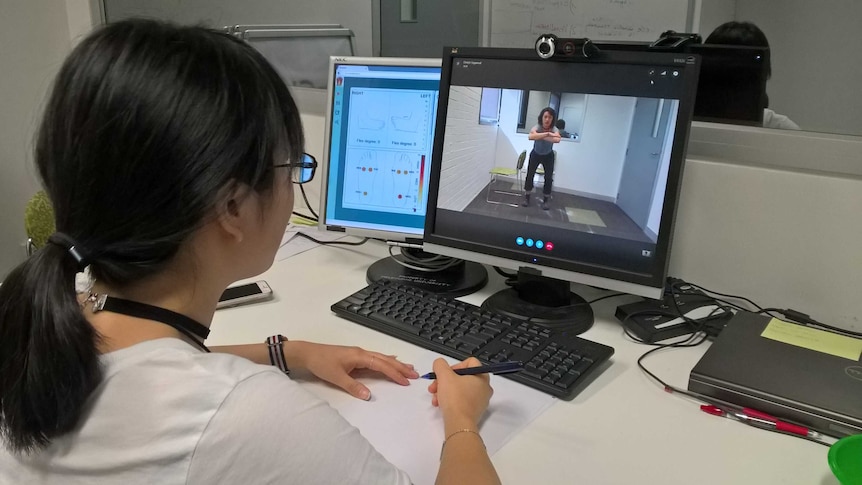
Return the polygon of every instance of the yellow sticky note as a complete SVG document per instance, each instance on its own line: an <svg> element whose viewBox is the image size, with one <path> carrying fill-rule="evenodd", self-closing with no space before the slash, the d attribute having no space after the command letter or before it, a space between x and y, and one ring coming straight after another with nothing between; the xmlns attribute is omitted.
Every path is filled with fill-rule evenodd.
<svg viewBox="0 0 862 485"><path fill-rule="evenodd" d="M770 339L820 352L825 353L855 361L859 361L862 350L862 339L841 335L826 331L786 322L773 317L760 336Z"/></svg>

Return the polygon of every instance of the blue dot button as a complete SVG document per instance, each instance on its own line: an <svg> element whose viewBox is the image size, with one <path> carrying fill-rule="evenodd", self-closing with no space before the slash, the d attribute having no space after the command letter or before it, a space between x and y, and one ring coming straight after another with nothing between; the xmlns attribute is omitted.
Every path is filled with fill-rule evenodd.
<svg viewBox="0 0 862 485"><path fill-rule="evenodd" d="M533 239L529 238L526 241L526 246L529 247L533 247L534 243Z"/></svg>

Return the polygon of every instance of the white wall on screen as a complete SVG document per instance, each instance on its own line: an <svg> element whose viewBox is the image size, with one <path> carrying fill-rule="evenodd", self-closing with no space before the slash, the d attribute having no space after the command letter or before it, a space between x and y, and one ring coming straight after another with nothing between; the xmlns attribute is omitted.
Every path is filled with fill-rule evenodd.
<svg viewBox="0 0 862 485"><path fill-rule="evenodd" d="M488 148L496 146L497 126L478 124L481 98L481 88L453 86L450 91L445 127L446 133L442 157L445 162L441 169L438 206L445 209L460 211L464 209L487 184L490 179L489 170L495 166L494 151Z"/></svg>
<svg viewBox="0 0 862 485"><path fill-rule="evenodd" d="M527 111L525 117L525 123L524 130L529 131L538 124L538 115L541 111L543 109L549 106L550 100L550 92L543 92L531 91L529 97Z"/></svg>

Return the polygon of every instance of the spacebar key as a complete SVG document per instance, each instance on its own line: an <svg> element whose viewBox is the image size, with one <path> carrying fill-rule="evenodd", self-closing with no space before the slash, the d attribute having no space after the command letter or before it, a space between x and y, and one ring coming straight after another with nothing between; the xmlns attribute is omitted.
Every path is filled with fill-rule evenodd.
<svg viewBox="0 0 862 485"><path fill-rule="evenodd" d="M418 336L420 332L420 328L415 327L407 323L390 317L380 313L372 313L367 316L376 321L398 329Z"/></svg>

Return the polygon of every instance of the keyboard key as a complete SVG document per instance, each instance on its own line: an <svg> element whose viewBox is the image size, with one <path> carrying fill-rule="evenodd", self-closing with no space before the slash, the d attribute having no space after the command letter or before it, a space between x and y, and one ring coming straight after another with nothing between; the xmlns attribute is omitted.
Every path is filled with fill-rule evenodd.
<svg viewBox="0 0 862 485"><path fill-rule="evenodd" d="M401 321L379 313L372 313L368 315L370 318L378 320L400 330L419 335L419 329Z"/></svg>

